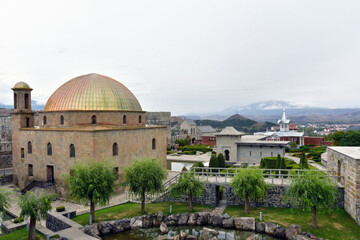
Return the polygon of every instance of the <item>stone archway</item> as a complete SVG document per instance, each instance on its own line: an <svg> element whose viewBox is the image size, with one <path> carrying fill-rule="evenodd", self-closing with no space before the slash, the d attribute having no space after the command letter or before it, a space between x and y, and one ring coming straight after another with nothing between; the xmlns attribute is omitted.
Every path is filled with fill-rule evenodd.
<svg viewBox="0 0 360 240"><path fill-rule="evenodd" d="M230 154L229 150L225 150L224 152L225 158L226 161L230 161Z"/></svg>

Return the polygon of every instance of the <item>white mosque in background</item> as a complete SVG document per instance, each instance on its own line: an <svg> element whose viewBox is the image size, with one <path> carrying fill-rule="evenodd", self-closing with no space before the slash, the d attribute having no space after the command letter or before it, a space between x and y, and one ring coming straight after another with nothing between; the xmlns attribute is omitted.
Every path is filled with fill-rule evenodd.
<svg viewBox="0 0 360 240"><path fill-rule="evenodd" d="M298 132L296 126L292 123L290 123L290 119L287 119L285 110L284 108L282 118L278 120L279 127L279 131L274 131L258 132L253 134L256 135L262 135L266 137L266 140L273 141L285 141L296 142L297 145L300 146L304 145L304 132Z"/></svg>

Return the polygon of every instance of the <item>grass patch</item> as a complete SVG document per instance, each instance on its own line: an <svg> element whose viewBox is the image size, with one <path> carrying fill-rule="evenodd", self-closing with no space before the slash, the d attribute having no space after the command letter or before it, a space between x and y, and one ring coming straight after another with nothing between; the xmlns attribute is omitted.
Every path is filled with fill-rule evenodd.
<svg viewBox="0 0 360 240"><path fill-rule="evenodd" d="M124 204L95 211L95 218L96 222L100 222L120 219L143 215L141 212L141 204L128 202ZM176 214L179 213L184 213L188 212L187 209L187 203L172 203L167 202L163 203L158 203L146 204L146 208L145 206L146 213L156 213L161 210L165 214L170 214L170 205L172 205L172 213ZM88 224L89 222L90 213L86 213L72 218L72 220L82 225ZM199 212L207 210L212 210L213 208L209 206L203 205L193 204L193 212Z"/></svg>
<svg viewBox="0 0 360 240"><path fill-rule="evenodd" d="M14 231L9 234L1 236L0 237L1 240L15 240L13 239L20 240L27 240L28 238L28 232L26 229L26 227L24 227ZM37 231L36 232L36 239L39 240L46 240L46 236ZM53 239L55 238L51 238L49 239ZM57 237L59 237L58 234ZM56 237L55 235L54 237Z"/></svg>
<svg viewBox="0 0 360 240"><path fill-rule="evenodd" d="M259 220L259 215L261 211L263 214L263 221L268 221L276 223L286 227L290 226L292 224L297 224L302 227L302 231L309 232L320 238L335 240L337 239L358 240L360 239L360 226L350 216L344 209L336 209L330 213L326 211L319 211L317 215L318 227L317 229L312 228L312 214L313 213L291 208L250 208L250 213L247 215L244 214L244 206L228 206L224 212L232 216L240 217L255 217L258 222Z"/></svg>

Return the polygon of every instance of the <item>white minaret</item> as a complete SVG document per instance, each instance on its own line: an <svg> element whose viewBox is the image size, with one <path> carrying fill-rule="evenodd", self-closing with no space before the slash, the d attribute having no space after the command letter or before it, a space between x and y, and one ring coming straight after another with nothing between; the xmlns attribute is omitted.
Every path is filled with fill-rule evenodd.
<svg viewBox="0 0 360 240"><path fill-rule="evenodd" d="M283 132L288 132L289 130L290 119L288 119L286 118L285 107L283 110L283 114L281 119L279 119L277 123L280 125L280 131Z"/></svg>

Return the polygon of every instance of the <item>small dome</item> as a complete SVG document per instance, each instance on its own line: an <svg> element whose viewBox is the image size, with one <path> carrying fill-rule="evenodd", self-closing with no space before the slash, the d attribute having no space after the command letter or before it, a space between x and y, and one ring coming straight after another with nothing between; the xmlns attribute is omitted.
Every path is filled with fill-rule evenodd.
<svg viewBox="0 0 360 240"><path fill-rule="evenodd" d="M14 89L30 89L30 87L27 83L23 82L18 82L18 84L17 82L13 88Z"/></svg>
<svg viewBox="0 0 360 240"><path fill-rule="evenodd" d="M138 101L131 91L119 82L111 78L98 74L89 74L77 77L66 82L55 91L48 100L43 111L143 111Z"/></svg>

